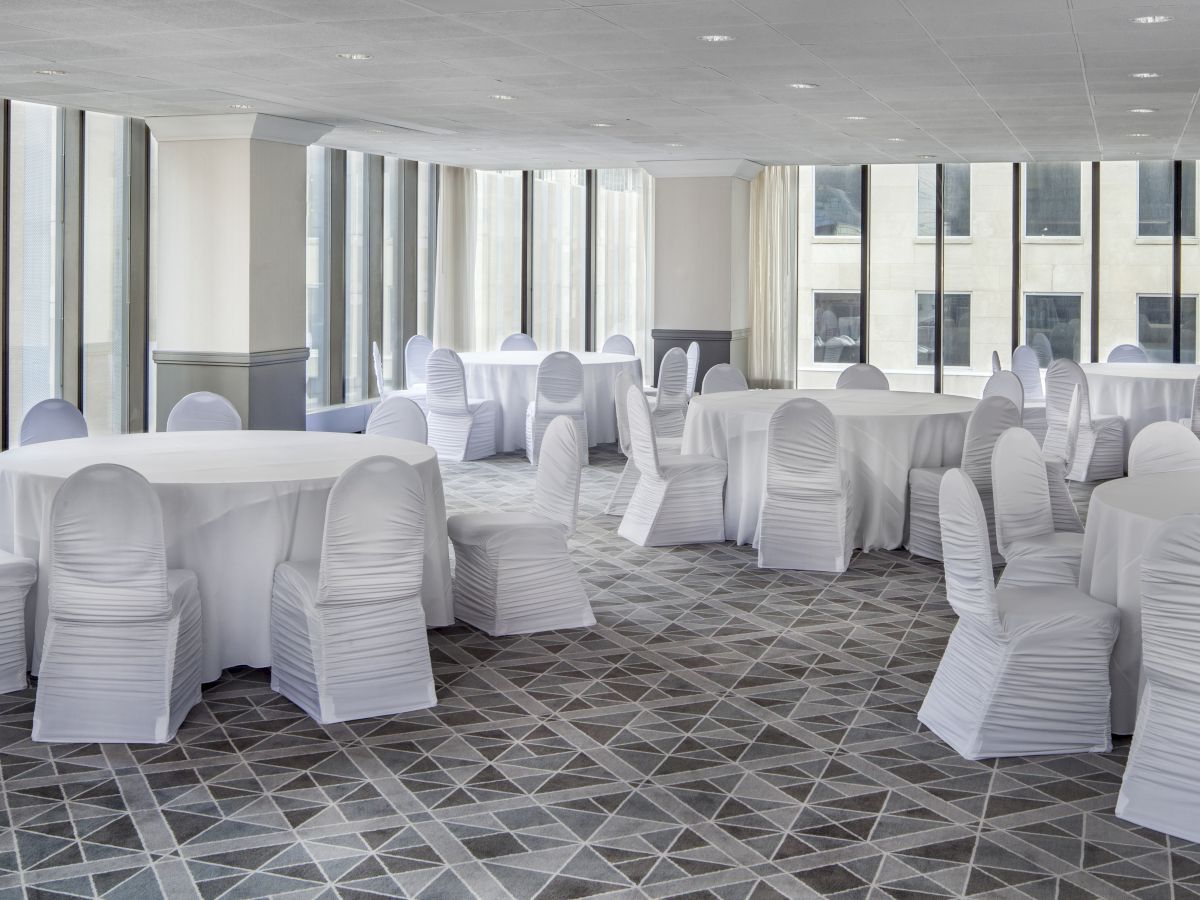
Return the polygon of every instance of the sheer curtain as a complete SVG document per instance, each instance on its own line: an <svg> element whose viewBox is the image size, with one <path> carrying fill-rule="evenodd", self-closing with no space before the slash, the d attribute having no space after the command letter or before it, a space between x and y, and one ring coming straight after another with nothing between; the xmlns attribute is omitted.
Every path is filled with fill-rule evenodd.
<svg viewBox="0 0 1200 900"><path fill-rule="evenodd" d="M642 169L599 169L597 173L596 243L595 258L595 337L598 348L607 337L620 333L631 338L643 360L653 360L650 322L653 318L653 178Z"/></svg>
<svg viewBox="0 0 1200 900"><path fill-rule="evenodd" d="M750 334L749 345L748 380L753 388L781 388L794 386L796 371L796 325L799 169L794 166L771 166L763 170L751 184Z"/></svg>
<svg viewBox="0 0 1200 900"><path fill-rule="evenodd" d="M451 166L442 166L438 201L434 319L432 339L435 346L462 350L475 348L471 313L474 301L476 178L474 170Z"/></svg>

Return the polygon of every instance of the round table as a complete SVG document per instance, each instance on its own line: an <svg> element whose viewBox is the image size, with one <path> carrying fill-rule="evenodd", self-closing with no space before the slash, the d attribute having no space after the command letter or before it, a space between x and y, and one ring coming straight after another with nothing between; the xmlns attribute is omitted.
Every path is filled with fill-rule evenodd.
<svg viewBox="0 0 1200 900"><path fill-rule="evenodd" d="M758 390L693 397L687 414L682 452L714 455L729 462L725 500L726 539L750 545L756 538L762 491L767 428L772 413L786 400L801 397L816 399L829 407L838 422L843 460L853 482L858 520L854 546L865 549L902 547L905 530L908 475L910 468L957 465L961 459L967 421L977 402L972 398L924 393L845 389L837 390Z"/></svg>
<svg viewBox="0 0 1200 900"><path fill-rule="evenodd" d="M39 561L42 572L48 571L48 543L43 539L50 505L62 481L81 468L98 463L118 463L138 471L151 482L162 504L168 567L189 569L197 573L202 600L203 680L215 680L223 669L239 665L270 666L270 604L275 567L286 559L319 559L328 493L338 476L354 462L375 455L394 456L416 467L425 490L427 528L422 599L428 628L453 624L453 615L445 505L437 454L428 446L391 438L319 432L240 431L159 433L85 438L38 444L0 453L0 547ZM35 673L47 615L47 579L40 578L27 609L26 625Z"/></svg>
<svg viewBox="0 0 1200 900"><path fill-rule="evenodd" d="M1138 432L1147 425L1159 421L1177 421L1191 416L1194 384L1200 373L1200 365L1145 363L1098 363L1082 365L1087 377L1092 416L1120 416L1128 422L1125 430L1126 450Z"/></svg>
<svg viewBox="0 0 1200 900"><path fill-rule="evenodd" d="M550 353L546 351L493 351L460 354L464 364L468 397L497 400L500 408L500 422L497 429L497 448L500 453L524 448L526 409L535 396L537 367ZM618 373L624 369L636 385L643 384L641 364L639 357L609 353L574 353L583 364L585 411L590 445L615 442L617 438L613 384Z"/></svg>
<svg viewBox="0 0 1200 900"><path fill-rule="evenodd" d="M1148 539L1162 522L1179 515L1200 512L1200 473L1171 473L1122 478L1102 484L1093 491L1088 509L1079 585L1081 590L1100 600L1115 604L1120 611L1120 631L1110 663L1112 731L1117 734L1133 734L1141 685L1141 559Z"/></svg>

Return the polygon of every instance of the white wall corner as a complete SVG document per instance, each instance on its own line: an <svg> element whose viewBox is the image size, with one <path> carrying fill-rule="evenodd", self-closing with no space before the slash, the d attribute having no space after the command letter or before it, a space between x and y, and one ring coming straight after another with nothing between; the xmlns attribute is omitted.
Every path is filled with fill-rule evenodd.
<svg viewBox="0 0 1200 900"><path fill-rule="evenodd" d="M732 177L747 181L753 180L764 168L760 163L742 159L723 159L719 160L676 160L640 161L636 163L656 178L699 177Z"/></svg>
<svg viewBox="0 0 1200 900"><path fill-rule="evenodd" d="M314 143L331 131L333 126L327 124L270 115L250 113L238 114L150 117L145 120L157 141L181 141L251 139L306 146Z"/></svg>

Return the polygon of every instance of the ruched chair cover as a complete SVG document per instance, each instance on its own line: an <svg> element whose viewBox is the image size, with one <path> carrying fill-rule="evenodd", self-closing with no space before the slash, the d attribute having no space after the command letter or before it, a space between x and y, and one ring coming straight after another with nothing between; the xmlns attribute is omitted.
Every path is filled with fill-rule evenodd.
<svg viewBox="0 0 1200 900"><path fill-rule="evenodd" d="M404 354L405 362L405 390L391 391L390 394L406 397L414 402L424 411L426 410L427 378L426 371L428 359L434 348L430 339L420 334L410 337L405 346Z"/></svg>
<svg viewBox="0 0 1200 900"><path fill-rule="evenodd" d="M401 713L433 706L436 701L421 595L424 562L425 506L421 477L411 465L388 455L365 458L346 469L328 494L320 560L289 560L276 567L271 600L271 687L321 724Z"/></svg>
<svg viewBox="0 0 1200 900"><path fill-rule="evenodd" d="M1197 761L1200 757L1200 668L1200 607L1195 600L1200 594L1200 514L1177 517L1162 524L1151 537L1142 558L1141 592L1142 668L1145 681L1139 704L1135 730L1115 809L1118 818L1192 842L1200 841L1200 781L1197 777Z"/></svg>
<svg viewBox="0 0 1200 900"><path fill-rule="evenodd" d="M386 396L389 392L385 385L385 376L381 351L378 341L371 341L371 349L372 369L376 384L377 395L380 397Z"/></svg>
<svg viewBox="0 0 1200 900"><path fill-rule="evenodd" d="M853 548L853 536L856 524L851 481L842 464L836 420L828 408L815 399L799 398L782 403L771 416L767 434L764 486L757 532L758 566L766 568L842 572L848 567Z"/></svg>
<svg viewBox="0 0 1200 900"><path fill-rule="evenodd" d="M1003 371L998 351L993 350L991 354L991 368L993 375L1002 371Z"/></svg>
<svg viewBox="0 0 1200 900"><path fill-rule="evenodd" d="M1031 432L1040 443L1044 440L1046 431L1046 397L1037 353L1027 345L1021 345L1014 349L1012 356L1012 371L1020 379L1023 389L1022 425Z"/></svg>
<svg viewBox="0 0 1200 900"><path fill-rule="evenodd" d="M242 421L240 415L231 402L220 394L206 391L198 391L186 395L176 403L169 413L165 430L169 432L202 431L237 431L242 429Z"/></svg>
<svg viewBox="0 0 1200 900"><path fill-rule="evenodd" d="M37 579L38 567L35 561L0 550L0 693L24 690L27 686L26 674L28 670L26 647L25 611L28 592Z"/></svg>
<svg viewBox="0 0 1200 900"><path fill-rule="evenodd" d="M574 419L560 415L545 429L537 469L531 512L504 512L454 515L448 521L448 534L455 547L454 606L456 617L493 636L587 627L596 624L591 606L566 541L574 533L578 508L580 475Z"/></svg>
<svg viewBox="0 0 1200 900"><path fill-rule="evenodd" d="M515 333L509 335L502 340L500 348L501 351L535 351L539 348L533 338L526 334L522 333Z"/></svg>
<svg viewBox="0 0 1200 900"><path fill-rule="evenodd" d="M624 334L615 334L610 336L604 341L601 352L606 353L618 354L631 356L636 355L636 349L632 340Z"/></svg>
<svg viewBox="0 0 1200 900"><path fill-rule="evenodd" d="M82 413L71 403L63 399L51 398L37 402L25 415L22 421L20 432L20 446L83 437L88 437L87 423Z"/></svg>
<svg viewBox="0 0 1200 900"><path fill-rule="evenodd" d="M194 572L167 569L162 513L158 497L143 476L121 465L101 464L83 468L65 481L52 502L49 519L49 587L48 618L42 646L32 737L37 741L83 743L161 743L171 740L190 709L201 699L201 601Z"/></svg>
<svg viewBox="0 0 1200 900"><path fill-rule="evenodd" d="M737 367L727 363L720 363L712 367L706 372L702 385L702 394L706 395L727 392L744 391L748 389L748 383L743 373Z"/></svg>
<svg viewBox="0 0 1200 900"><path fill-rule="evenodd" d="M588 439L585 409L583 366L579 358L570 352L558 351L550 354L540 362L537 370L534 400L527 405L525 428L525 443L527 458L536 466L543 436L550 423L559 416L566 416L575 423L575 434L579 444L577 452L580 465L588 465Z"/></svg>
<svg viewBox="0 0 1200 900"><path fill-rule="evenodd" d="M432 352L427 361L427 418L429 438L428 442L437 452L440 458L447 461L463 461L481 459L494 455L496 451L496 426L499 413L498 404L493 400L472 400L467 397L464 367L458 354L447 348L440 348Z"/></svg>
<svg viewBox="0 0 1200 900"><path fill-rule="evenodd" d="M619 449L627 459L617 483L605 509L605 515L623 515L637 483L639 476L632 449L628 413L628 389L636 386L626 371L622 370L617 373L614 383L615 408L618 428ZM660 453L670 453L679 454L681 439L677 437L657 439Z"/></svg>
<svg viewBox="0 0 1200 900"><path fill-rule="evenodd" d="M836 383L836 389L861 389L890 390L890 384L885 374L875 366L864 363L857 363L848 367L841 372Z"/></svg>
<svg viewBox="0 0 1200 900"><path fill-rule="evenodd" d="M377 435L409 440L424 444L428 442L428 428L425 415L418 404L408 397L393 394L382 400L372 412L367 422L365 433L369 435Z"/></svg>
<svg viewBox="0 0 1200 900"><path fill-rule="evenodd" d="M973 411L968 422L960 468L973 482L981 498L989 528L989 545L994 556L997 552L993 519L992 476L991 468L994 447L999 437L1011 428L1019 427L1020 417L1017 407L1005 396L992 396L983 398ZM912 468L909 473L909 518L906 548L915 555L937 560L942 560L941 529L938 507L941 481L949 468Z"/></svg>
<svg viewBox="0 0 1200 900"><path fill-rule="evenodd" d="M621 536L640 546L666 546L725 541L723 490L726 476L726 461L706 455L660 455L648 403L639 389L631 388L626 394L632 451L639 477L618 529Z"/></svg>
<svg viewBox="0 0 1200 900"><path fill-rule="evenodd" d="M983 399L995 396L1007 398L1022 414L1024 409L1024 390L1020 380L1013 372L1001 370L991 375L985 384L982 394Z"/></svg>
<svg viewBox="0 0 1200 900"><path fill-rule="evenodd" d="M1195 434L1200 438L1200 378L1197 378L1193 387L1191 414L1189 418L1181 419L1180 423L1191 430Z"/></svg>
<svg viewBox="0 0 1200 900"><path fill-rule="evenodd" d="M947 598L958 619L917 718L965 759L1108 751L1111 747L1108 660L1120 626L1118 610L1067 585L994 586L985 512L971 480L960 470L950 470L942 480L940 502Z"/></svg>
<svg viewBox="0 0 1200 900"><path fill-rule="evenodd" d="M1106 362L1111 363L1146 363L1150 360L1145 350L1139 345L1126 343L1115 346L1108 354Z"/></svg>
<svg viewBox="0 0 1200 900"><path fill-rule="evenodd" d="M1079 389L1077 385L1073 390L1068 412L1065 444L1062 448L1063 456L1043 452L1055 530L1065 532L1082 532L1083 528L1067 484L1067 476L1071 469L1077 449L1081 413Z"/></svg>
<svg viewBox="0 0 1200 900"><path fill-rule="evenodd" d="M1091 416L1087 378L1081 367L1071 359L1060 358L1053 361L1047 371L1047 400L1046 404L1047 430L1042 447L1048 457L1055 456L1066 459L1068 455L1066 445L1073 390L1078 386L1079 398L1079 432L1072 463L1066 474L1069 480L1084 482L1105 480L1122 477L1124 473L1124 419L1118 416L1095 418Z"/></svg>
<svg viewBox="0 0 1200 900"><path fill-rule="evenodd" d="M1038 360L1039 364L1039 368L1047 368L1054 359L1054 354L1052 346L1049 339L1045 333L1039 331L1033 334L1030 339L1031 343L1030 345Z"/></svg>
<svg viewBox="0 0 1200 900"><path fill-rule="evenodd" d="M693 341L689 345L685 353L687 361L687 380L686 385L687 397L690 399L694 394L697 381L700 362L700 348L698 343Z"/></svg>
<svg viewBox="0 0 1200 900"><path fill-rule="evenodd" d="M1129 451L1129 476L1161 474L1175 472L1200 472L1200 440L1188 429L1176 422L1154 422L1141 430L1134 438Z"/></svg>
<svg viewBox="0 0 1200 900"><path fill-rule="evenodd" d="M661 437L682 437L690 393L687 388L688 368L688 359L682 348L674 347L665 353L660 364L658 382L651 409L655 433Z"/></svg>

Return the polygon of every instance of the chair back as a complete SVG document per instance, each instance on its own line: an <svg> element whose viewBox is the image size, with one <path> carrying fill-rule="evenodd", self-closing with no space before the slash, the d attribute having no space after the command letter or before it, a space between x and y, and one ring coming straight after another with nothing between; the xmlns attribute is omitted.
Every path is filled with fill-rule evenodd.
<svg viewBox="0 0 1200 900"><path fill-rule="evenodd" d="M378 341L371 341L371 348L372 368L376 383L377 394L382 397L386 392L384 370L382 356Z"/></svg>
<svg viewBox="0 0 1200 900"><path fill-rule="evenodd" d="M63 399L51 398L37 402L24 416L20 430L20 446L88 436L87 423L82 413L71 403Z"/></svg>
<svg viewBox="0 0 1200 900"><path fill-rule="evenodd" d="M536 416L580 415L584 414L584 380L583 367L579 358L570 352L556 351L548 355L538 364L534 403Z"/></svg>
<svg viewBox="0 0 1200 900"><path fill-rule="evenodd" d="M841 493L843 485L839 439L836 420L831 411L824 404L809 398L795 398L782 404L772 413L767 433L765 493L772 496L835 496Z"/></svg>
<svg viewBox="0 0 1200 900"><path fill-rule="evenodd" d="M641 475L661 478L657 441L648 404L644 393L634 385L627 390L625 397L629 425L631 448L635 465Z"/></svg>
<svg viewBox="0 0 1200 900"><path fill-rule="evenodd" d="M391 395L380 402L372 412L368 420L365 430L366 435L376 435L409 440L424 444L428 442L428 429L425 415L417 403L410 398L400 395Z"/></svg>
<svg viewBox="0 0 1200 900"><path fill-rule="evenodd" d="M614 404L618 429L619 448L622 454L628 458L632 458L632 450L627 399L628 389L636 387L630 375L625 370L619 370L614 380Z"/></svg>
<svg viewBox="0 0 1200 900"><path fill-rule="evenodd" d="M1063 454L1064 476L1071 471L1074 461L1078 440L1081 412L1081 396L1079 387L1075 386L1072 390L1071 400L1068 409L1065 444L1063 448Z"/></svg>
<svg viewBox="0 0 1200 900"><path fill-rule="evenodd" d="M397 601L419 595L423 579L425 542L425 495L420 476L414 467L392 456L372 456L354 463L338 478L330 492L326 510L316 605L321 606L353 606L384 601Z"/></svg>
<svg viewBox="0 0 1200 900"><path fill-rule="evenodd" d="M631 356L636 355L636 349L634 344L630 338L622 334L614 334L607 338L603 343L601 352L606 353L629 355Z"/></svg>
<svg viewBox="0 0 1200 900"><path fill-rule="evenodd" d="M567 416L558 416L548 426L543 436L538 459L534 490L533 512L562 525L569 536L575 531L579 500L581 473L578 445L577 428L574 420Z"/></svg>
<svg viewBox="0 0 1200 900"><path fill-rule="evenodd" d="M1000 621L996 602L992 555L985 511L979 494L972 480L960 469L950 469L942 478L939 495L939 510L947 599L960 620L969 620L995 633L1000 631Z"/></svg>
<svg viewBox="0 0 1200 900"><path fill-rule="evenodd" d="M422 385L426 383L426 371L427 361L434 348L430 338L420 334L410 337L405 346L405 385L410 388L416 385Z"/></svg>
<svg viewBox="0 0 1200 900"><path fill-rule="evenodd" d="M509 335L502 340L500 348L501 351L536 351L538 348L536 343L531 336L521 333L515 333Z"/></svg>
<svg viewBox="0 0 1200 900"><path fill-rule="evenodd" d="M1128 470L1130 476L1159 474L1200 470L1200 440L1187 428L1175 422L1159 421L1144 427L1134 438L1129 449Z"/></svg>
<svg viewBox="0 0 1200 900"><path fill-rule="evenodd" d="M431 353L426 364L427 391L426 404L429 412L447 415L467 415L469 411L465 380L465 370L460 356L454 351L448 348L438 348Z"/></svg>
<svg viewBox="0 0 1200 900"><path fill-rule="evenodd" d="M1141 614L1142 664L1147 682L1152 685L1170 686L1187 691L1194 699L1197 695L1197 664L1196 647L1200 645L1200 605L1195 601L1200 592L1200 514L1190 514L1173 518L1160 525L1150 537L1142 558L1141 591Z"/></svg>
<svg viewBox="0 0 1200 900"><path fill-rule="evenodd" d="M1014 349L1012 356L1012 370L1021 381L1024 391L1025 404L1041 405L1046 399L1041 377L1040 366L1037 353L1029 345L1021 345Z"/></svg>
<svg viewBox="0 0 1200 900"><path fill-rule="evenodd" d="M65 480L52 501L49 522L50 546L49 615L59 620L127 622L166 619L171 613L167 590L166 559L161 506L155 491L141 474L122 465L98 464L81 469Z"/></svg>
<svg viewBox="0 0 1200 900"><path fill-rule="evenodd" d="M1031 339L1031 347L1037 357L1040 368L1047 368L1054 359L1054 355L1053 348L1046 334L1042 332L1036 332Z"/></svg>
<svg viewBox="0 0 1200 900"><path fill-rule="evenodd" d="M186 395L176 403L169 414L165 430L169 432L198 431L235 431L243 429L240 415L231 402L220 394L206 391L200 391Z"/></svg>
<svg viewBox="0 0 1200 900"><path fill-rule="evenodd" d="M1193 388L1192 402L1190 423L1192 432L1200 436L1200 378L1197 378Z"/></svg>
<svg viewBox="0 0 1200 900"><path fill-rule="evenodd" d="M1003 370L1002 368L998 351L993 350L991 354L991 366L993 375Z"/></svg>
<svg viewBox="0 0 1200 900"><path fill-rule="evenodd" d="M737 367L727 363L721 363L710 368L703 379L702 388L702 394L706 395L725 392L744 391L748 389L748 383L743 373Z"/></svg>
<svg viewBox="0 0 1200 900"><path fill-rule="evenodd" d="M1054 521L1044 458L1035 438L1026 429L1012 428L1000 436L995 445L992 458L992 481L997 544L1002 553L1015 541L1038 538L1054 531Z"/></svg>
<svg viewBox="0 0 1200 900"><path fill-rule="evenodd" d="M1020 415L1015 405L1005 397L993 396L981 400L972 413L968 421L962 457L962 470L980 490L991 487L991 469L994 447L1000 436L1010 429L1020 427Z"/></svg>
<svg viewBox="0 0 1200 900"><path fill-rule="evenodd" d="M682 348L672 347L665 353L660 364L658 383L657 406L658 410L675 409L686 409L690 396L687 389L688 358Z"/></svg>
<svg viewBox="0 0 1200 900"><path fill-rule="evenodd" d="M836 389L857 389L890 390L890 384L888 378L878 367L865 363L857 363L848 367L841 372L836 383Z"/></svg>
<svg viewBox="0 0 1200 900"><path fill-rule="evenodd" d="M1108 354L1106 362L1113 363L1145 363L1149 361L1146 351L1139 345L1126 343L1115 346Z"/></svg>
<svg viewBox="0 0 1200 900"><path fill-rule="evenodd" d="M686 385L687 395L689 398L694 395L700 361L700 348L698 343L693 341L689 345L685 353L687 361L687 378Z"/></svg>
<svg viewBox="0 0 1200 900"><path fill-rule="evenodd" d="M1046 381L1046 404L1047 438L1056 425L1065 430L1068 426L1073 389L1079 387L1079 405L1080 427L1086 429L1091 427L1089 395L1086 375L1078 363L1066 358L1060 358L1053 361L1047 370Z"/></svg>
<svg viewBox="0 0 1200 900"><path fill-rule="evenodd" d="M985 384L982 394L983 398L998 396L1003 397L1015 405L1019 411L1023 413L1024 407L1024 388L1018 376L1014 372L1001 370L993 373Z"/></svg>

